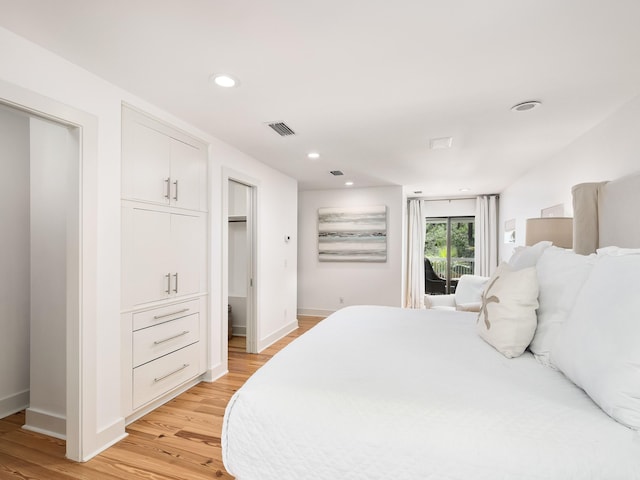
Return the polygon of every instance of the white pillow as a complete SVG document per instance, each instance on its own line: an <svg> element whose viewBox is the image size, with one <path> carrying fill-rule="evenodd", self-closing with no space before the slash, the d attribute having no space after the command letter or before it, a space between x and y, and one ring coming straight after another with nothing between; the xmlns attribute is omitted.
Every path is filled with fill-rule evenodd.
<svg viewBox="0 0 640 480"><path fill-rule="evenodd" d="M536 317L535 310L538 306L537 298L538 294L538 287L535 268L531 267L518 270L513 270L507 263L502 263L488 281L482 296L482 306L478 316L477 327L480 336L487 342L508 358L516 357L522 354L529 344L534 334L536 327Z"/></svg>
<svg viewBox="0 0 640 480"><path fill-rule="evenodd" d="M473 275L463 275L459 278L454 296L456 305L461 305L473 303L480 303L482 294L489 277Z"/></svg>
<svg viewBox="0 0 640 480"><path fill-rule="evenodd" d="M539 290L537 316L537 327L533 339L529 348L539 361L545 365L549 365L549 352L560 327L566 320L570 313L579 292L587 278L596 260L596 254L586 256L577 254L572 251L552 246L544 250L536 265Z"/></svg>
<svg viewBox="0 0 640 480"><path fill-rule="evenodd" d="M596 252L599 255L619 256L636 254L640 254L640 249L634 248L623 248L615 246L608 246L610 247L605 247L597 249Z"/></svg>
<svg viewBox="0 0 640 480"><path fill-rule="evenodd" d="M621 423L635 429L640 429L640 283L638 279L640 272L640 255L611 256L600 255L578 296L571 314L560 330L551 350L551 362L576 384L582 388L606 413Z"/></svg>
<svg viewBox="0 0 640 480"><path fill-rule="evenodd" d="M532 246L520 246L515 249L508 263L515 270L519 270L525 268L534 267L545 249L551 246L553 242L547 241L541 241Z"/></svg>

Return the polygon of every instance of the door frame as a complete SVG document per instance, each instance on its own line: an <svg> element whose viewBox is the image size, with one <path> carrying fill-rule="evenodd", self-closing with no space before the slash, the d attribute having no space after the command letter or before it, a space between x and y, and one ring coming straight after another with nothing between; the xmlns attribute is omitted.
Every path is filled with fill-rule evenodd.
<svg viewBox="0 0 640 480"><path fill-rule="evenodd" d="M247 267L248 271L247 300L247 317L246 344L248 353L258 353L259 324L258 298L258 228L259 182L255 179L238 171L223 166L222 185L222 240L221 319L228 319L228 286L229 250L228 231L229 209L229 182L233 181L249 187L247 206L247 228L248 252ZM224 340L223 350L225 357L228 361L228 322L223 320L221 333Z"/></svg>
<svg viewBox="0 0 640 480"><path fill-rule="evenodd" d="M77 179L77 202L70 206L76 215L69 215L67 231L69 235L67 242L68 254L66 345L66 457L75 461L85 461L95 452L95 437L97 433L97 382L95 377L97 342L96 330L97 316L97 207L98 177L97 173L98 157L98 119L93 115L0 79L0 101L4 106L72 128L78 140L78 160L70 165L74 170L73 178Z"/></svg>

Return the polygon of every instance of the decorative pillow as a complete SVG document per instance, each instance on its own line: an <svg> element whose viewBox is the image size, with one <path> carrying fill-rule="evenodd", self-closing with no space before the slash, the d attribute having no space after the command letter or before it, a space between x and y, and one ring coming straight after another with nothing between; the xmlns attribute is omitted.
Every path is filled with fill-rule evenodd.
<svg viewBox="0 0 640 480"><path fill-rule="evenodd" d="M541 241L532 246L520 246L516 248L508 263L515 270L536 266L538 260L546 249L552 245L552 242L548 241Z"/></svg>
<svg viewBox="0 0 640 480"><path fill-rule="evenodd" d="M635 429L640 429L640 322L638 318L640 311L640 284L637 279L640 269L640 255L611 256L598 254L598 258L579 294L569 317L560 330L551 350L550 361L570 379L581 388L608 414L621 423Z"/></svg>
<svg viewBox="0 0 640 480"><path fill-rule="evenodd" d="M482 296L482 304L477 323L479 335L487 342L509 359L521 355L530 343L536 328L536 315L535 311L538 306L538 286L535 267L530 267L519 270L515 270L506 263L502 263L495 272L487 283Z"/></svg>
<svg viewBox="0 0 640 480"><path fill-rule="evenodd" d="M537 316L537 326L534 337L529 348L540 362L549 366L549 352L561 325L565 322L571 311L577 296L588 276L596 260L596 254L586 256L577 254L572 251L552 246L544 250L536 266L539 289Z"/></svg>

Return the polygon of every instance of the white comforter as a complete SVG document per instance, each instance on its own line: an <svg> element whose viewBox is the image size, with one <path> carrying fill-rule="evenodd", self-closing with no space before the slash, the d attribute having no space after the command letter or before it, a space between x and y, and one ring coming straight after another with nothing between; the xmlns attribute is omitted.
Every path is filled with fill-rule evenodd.
<svg viewBox="0 0 640 480"><path fill-rule="evenodd" d="M226 410L222 437L224 462L228 471L240 480L368 479L491 480L557 479L640 480L640 435L608 417L587 395L558 372L541 365L528 353L516 359L506 359L475 334L475 313L423 311L368 306L344 308L282 350L234 395Z"/></svg>

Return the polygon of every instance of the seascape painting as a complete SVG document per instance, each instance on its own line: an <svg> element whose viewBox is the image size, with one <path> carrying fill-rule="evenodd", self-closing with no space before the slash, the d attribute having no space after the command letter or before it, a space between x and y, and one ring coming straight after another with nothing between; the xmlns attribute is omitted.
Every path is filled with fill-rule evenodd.
<svg viewBox="0 0 640 480"><path fill-rule="evenodd" d="M343 207L327 208L319 208L318 213L318 257L320 262L386 262L387 258L386 237L386 206L373 206L371 207L357 207L347 208Z"/></svg>

